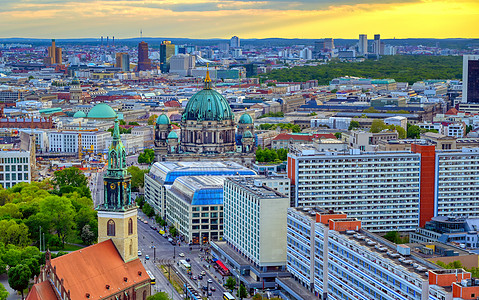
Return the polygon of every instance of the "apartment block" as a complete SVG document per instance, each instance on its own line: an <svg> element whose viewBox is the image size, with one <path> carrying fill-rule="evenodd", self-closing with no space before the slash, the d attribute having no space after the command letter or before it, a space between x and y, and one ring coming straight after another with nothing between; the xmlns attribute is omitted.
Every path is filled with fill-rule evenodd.
<svg viewBox="0 0 479 300"><path fill-rule="evenodd" d="M288 176L291 181L292 191L296 206L313 207L343 211L351 217L361 219L364 228L374 232L379 232L395 230L404 231L414 230L419 224L420 174L420 154L408 152L362 152L358 150L351 150L346 155L344 152L320 153L312 151L300 151L292 150L288 155Z"/></svg>
<svg viewBox="0 0 479 300"><path fill-rule="evenodd" d="M312 299L312 297L298 296L309 294L317 299L364 299L403 300L452 299L452 285L471 278L471 274L462 269L452 270L443 270L438 266L410 252L408 247L394 244L362 228L359 221L344 214L312 208L289 208L287 220L288 225L287 244L287 270L292 274L292 278L277 278L282 299Z"/></svg>
<svg viewBox="0 0 479 300"><path fill-rule="evenodd" d="M84 152L85 151L93 149L94 153L102 152L106 150L106 142L111 136L111 132L97 131L52 131L47 133L48 135L48 146L49 152L78 153L80 141L79 137L81 133L81 146Z"/></svg>
<svg viewBox="0 0 479 300"><path fill-rule="evenodd" d="M31 179L30 166L30 152L21 150L17 151L3 150L0 153L0 183L3 188L8 188L12 187L16 184L21 182L25 182L30 183Z"/></svg>

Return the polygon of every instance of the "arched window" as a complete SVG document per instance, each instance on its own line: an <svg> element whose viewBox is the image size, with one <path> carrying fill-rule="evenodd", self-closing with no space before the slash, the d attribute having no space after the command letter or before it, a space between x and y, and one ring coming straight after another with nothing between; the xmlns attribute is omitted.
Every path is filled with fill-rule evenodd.
<svg viewBox="0 0 479 300"><path fill-rule="evenodd" d="M115 236L115 223L111 218L107 223L107 236Z"/></svg>
<svg viewBox="0 0 479 300"><path fill-rule="evenodd" d="M147 298L147 293L145 289L143 292L143 300L146 300Z"/></svg>
<svg viewBox="0 0 479 300"><path fill-rule="evenodd" d="M129 235L133 234L133 222L131 218L128 220L128 233Z"/></svg>

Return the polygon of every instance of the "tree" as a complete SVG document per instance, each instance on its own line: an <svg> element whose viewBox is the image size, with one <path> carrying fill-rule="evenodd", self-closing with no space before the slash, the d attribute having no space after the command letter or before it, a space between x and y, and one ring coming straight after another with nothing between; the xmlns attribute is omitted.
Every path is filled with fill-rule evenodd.
<svg viewBox="0 0 479 300"><path fill-rule="evenodd" d="M4 284L0 283L0 300L6 300L8 298L9 294L6 289L3 285Z"/></svg>
<svg viewBox="0 0 479 300"><path fill-rule="evenodd" d="M383 130L388 128L388 127L384 122L383 120L373 120L371 125L370 132L373 133L377 133L382 131Z"/></svg>
<svg viewBox="0 0 479 300"><path fill-rule="evenodd" d="M407 126L407 138L411 138L415 139L420 138L421 129L420 127L416 125L412 125L408 123Z"/></svg>
<svg viewBox="0 0 479 300"><path fill-rule="evenodd" d="M29 234L28 227L22 223L18 224L13 220L0 220L0 232L3 234L0 234L0 242L4 244L11 244L22 247L27 246L32 241L28 238Z"/></svg>
<svg viewBox="0 0 479 300"><path fill-rule="evenodd" d="M30 268L27 266L23 264L19 264L8 271L8 282L11 288L12 288L17 291L20 291L22 295L22 299L24 299L24 289L28 288L29 281L31 274Z"/></svg>
<svg viewBox="0 0 479 300"><path fill-rule="evenodd" d="M233 291L236 286L236 281L234 277L228 277L227 281L226 279L225 288L226 286L229 290Z"/></svg>
<svg viewBox="0 0 479 300"><path fill-rule="evenodd" d="M51 196L45 199L45 201L42 201L40 205L40 211L46 218L49 225L51 229L55 231L58 236L61 240L63 246L64 246L66 237L71 234L73 229L74 223L74 219L75 213L70 200L67 197Z"/></svg>
<svg viewBox="0 0 479 300"><path fill-rule="evenodd" d="M65 168L65 169L54 172L54 177L52 181L54 185L58 190L59 195L75 192L75 191L84 196L91 198L91 193L88 187L88 182L87 177L76 167Z"/></svg>
<svg viewBox="0 0 479 300"><path fill-rule="evenodd" d="M138 163L143 164L149 164L153 162L155 157L155 154L153 149L145 149L143 153L141 153L138 157Z"/></svg>
<svg viewBox="0 0 479 300"><path fill-rule="evenodd" d="M151 218L152 217L156 214L155 213L153 207L148 203L144 203L142 210L145 214L146 215Z"/></svg>
<svg viewBox="0 0 479 300"><path fill-rule="evenodd" d="M158 117L158 115L155 114L151 115L148 119L148 120L147 124L150 125L154 125Z"/></svg>
<svg viewBox="0 0 479 300"><path fill-rule="evenodd" d="M373 107L370 107L364 110L363 109L363 113L379 113L379 111Z"/></svg>
<svg viewBox="0 0 479 300"><path fill-rule="evenodd" d="M471 131L474 129L473 126L474 125L469 125L467 126L466 127L466 135Z"/></svg>
<svg viewBox="0 0 479 300"><path fill-rule="evenodd" d="M84 243L88 245L91 245L96 239L96 233L91 230L90 225L86 224L82 229L81 234L81 238Z"/></svg>
<svg viewBox="0 0 479 300"><path fill-rule="evenodd" d="M341 132L337 132L334 134L337 139L341 139L342 133Z"/></svg>
<svg viewBox="0 0 479 300"><path fill-rule="evenodd" d="M171 299L166 292L160 292L158 293L157 293L148 297L147 300L167 300Z"/></svg>
<svg viewBox="0 0 479 300"><path fill-rule="evenodd" d="M263 298L261 294L260 293L256 293L252 298L252 300L262 300Z"/></svg>
<svg viewBox="0 0 479 300"><path fill-rule="evenodd" d="M356 128L360 128L360 123L357 121L353 121L355 120L351 121L349 126L348 130L352 130Z"/></svg>
<svg viewBox="0 0 479 300"><path fill-rule="evenodd" d="M176 237L178 234L177 230L174 226L170 226L169 229L169 233L170 231L171 236Z"/></svg>
<svg viewBox="0 0 479 300"><path fill-rule="evenodd" d="M144 187L144 177L147 172L148 174L148 170L143 170L136 166L129 166L127 170L131 175L131 185L132 191L139 191L139 189Z"/></svg>
<svg viewBox="0 0 479 300"><path fill-rule="evenodd" d="M137 205L138 205L141 210L142 208L145 203L145 201L144 196L140 196L136 198L135 201Z"/></svg>
<svg viewBox="0 0 479 300"><path fill-rule="evenodd" d="M138 126L141 125L137 122L129 122L128 125Z"/></svg>
<svg viewBox="0 0 479 300"><path fill-rule="evenodd" d="M237 297L241 299L240 300L244 299L242 298L247 298L248 294L246 289L244 285L242 284L244 283L241 283L239 288L237 292Z"/></svg>

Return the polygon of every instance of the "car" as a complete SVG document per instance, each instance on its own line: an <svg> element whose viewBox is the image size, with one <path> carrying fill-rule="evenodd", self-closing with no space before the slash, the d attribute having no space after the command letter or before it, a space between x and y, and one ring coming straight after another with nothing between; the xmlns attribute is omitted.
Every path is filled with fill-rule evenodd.
<svg viewBox="0 0 479 300"><path fill-rule="evenodd" d="M205 276L206 274L206 272L205 271L201 271L201 275Z"/></svg>
<svg viewBox="0 0 479 300"><path fill-rule="evenodd" d="M188 262L190 262L192 260L189 258L184 259Z"/></svg>
<svg viewBox="0 0 479 300"><path fill-rule="evenodd" d="M212 292L210 291L206 294L208 294L208 296L212 296Z"/></svg>
<svg viewBox="0 0 479 300"><path fill-rule="evenodd" d="M197 277L195 276L192 277L193 280L197 280Z"/></svg>
<svg viewBox="0 0 479 300"><path fill-rule="evenodd" d="M208 279L207 282L211 284L212 283L213 283L212 279Z"/></svg>
<svg viewBox="0 0 479 300"><path fill-rule="evenodd" d="M145 257L146 260L149 260L149 256L147 254Z"/></svg>
<svg viewBox="0 0 479 300"><path fill-rule="evenodd" d="M146 220L143 221L144 224L148 224L148 221Z"/></svg>
<svg viewBox="0 0 479 300"><path fill-rule="evenodd" d="M213 292L217 290L216 289L213 285L211 288L210 286L210 290Z"/></svg>
<svg viewBox="0 0 479 300"><path fill-rule="evenodd" d="M207 286L203 286L202 288L205 292L206 290L207 292L208 288Z"/></svg>
<svg viewBox="0 0 479 300"><path fill-rule="evenodd" d="M203 276L202 275L198 275L198 280L202 280L203 278Z"/></svg>
<svg viewBox="0 0 479 300"><path fill-rule="evenodd" d="M138 251L138 256L142 256L142 252L140 251Z"/></svg>
<svg viewBox="0 0 479 300"><path fill-rule="evenodd" d="M180 257L184 257L186 255L184 253L180 253L179 256Z"/></svg>

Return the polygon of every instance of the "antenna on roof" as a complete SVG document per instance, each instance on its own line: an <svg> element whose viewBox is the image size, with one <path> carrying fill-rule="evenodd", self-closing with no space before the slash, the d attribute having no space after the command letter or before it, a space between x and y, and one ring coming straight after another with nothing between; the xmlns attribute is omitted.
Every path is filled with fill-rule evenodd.
<svg viewBox="0 0 479 300"><path fill-rule="evenodd" d="M142 40L142 29L140 29L140 37Z"/></svg>

